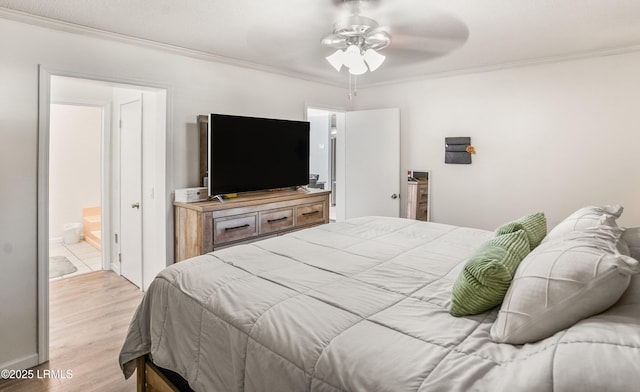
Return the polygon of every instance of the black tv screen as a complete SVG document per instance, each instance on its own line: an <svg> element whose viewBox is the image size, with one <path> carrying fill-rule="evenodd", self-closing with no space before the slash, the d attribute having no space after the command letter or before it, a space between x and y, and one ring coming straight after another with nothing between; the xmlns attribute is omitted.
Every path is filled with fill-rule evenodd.
<svg viewBox="0 0 640 392"><path fill-rule="evenodd" d="M216 114L211 114L209 118L208 157L209 194L213 196L222 194L299 186L309 184L309 144L310 128L308 122Z"/></svg>

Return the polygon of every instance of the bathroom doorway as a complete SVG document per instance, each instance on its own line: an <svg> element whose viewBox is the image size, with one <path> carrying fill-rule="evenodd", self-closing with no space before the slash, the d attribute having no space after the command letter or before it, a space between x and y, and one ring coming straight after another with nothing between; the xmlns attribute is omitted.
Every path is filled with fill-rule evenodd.
<svg viewBox="0 0 640 392"><path fill-rule="evenodd" d="M100 78L90 79L85 75L77 75L72 72L58 71L54 74L40 66L38 141L38 320L38 364L49 360L49 307L50 243L56 241L73 243L89 235L84 233L82 214L61 218L59 223L52 222L55 206L51 204L50 195L60 186L50 170L56 159L49 147L55 148L56 111L65 109L82 111L88 107L99 108L100 114L92 113L101 120L98 152L94 148L91 154L99 160L98 178L99 184L97 203L95 193L90 199L90 204L80 208L100 208L85 211L85 217L93 216L97 223L93 228L88 223L84 227L100 238L100 257L92 260L92 266L97 269L111 270L120 275L122 262L121 245L126 239L121 236L120 217L120 178L122 170L129 170L120 163L120 103L134 94L140 97L142 104L142 148L141 199L138 204L141 215L141 225L144 232L142 243L142 256L139 261L142 279L138 287L142 290L146 289L155 275L167 266L167 252L169 236L167 214L170 207L167 185L172 179L167 161L168 113L169 95L167 86L139 85L132 81ZM70 163L69 153L61 153L62 160L66 165L66 171L73 172L85 183L89 182L78 168L84 163ZM66 148L77 148L80 144L80 136L66 136L60 139ZM71 192L83 192L62 186L61 197L71 199ZM87 249L72 252L75 256ZM76 279L68 279L69 285ZM62 232L55 233L61 227ZM88 134L86 127L81 126Z"/></svg>
<svg viewBox="0 0 640 392"><path fill-rule="evenodd" d="M103 269L103 258L101 250L101 239L102 227L101 222L102 164L101 160L102 136L106 125L104 119L109 116L104 113L110 108L105 105L64 103L50 104L49 185L49 280L56 280Z"/></svg>

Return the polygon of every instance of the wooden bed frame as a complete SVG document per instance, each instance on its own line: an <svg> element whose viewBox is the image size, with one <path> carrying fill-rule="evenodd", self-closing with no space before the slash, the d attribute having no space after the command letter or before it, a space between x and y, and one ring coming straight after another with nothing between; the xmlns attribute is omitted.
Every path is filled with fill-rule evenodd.
<svg viewBox="0 0 640 392"><path fill-rule="evenodd" d="M136 358L137 386L137 392L181 392L151 361L147 355Z"/></svg>

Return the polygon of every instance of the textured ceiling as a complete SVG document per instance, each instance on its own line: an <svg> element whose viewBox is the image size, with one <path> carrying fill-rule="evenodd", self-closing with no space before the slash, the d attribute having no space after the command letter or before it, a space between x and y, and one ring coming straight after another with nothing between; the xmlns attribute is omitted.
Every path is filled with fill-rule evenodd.
<svg viewBox="0 0 640 392"><path fill-rule="evenodd" d="M508 65L640 49L640 0L379 0L365 3L362 14L373 17L392 34L392 45L380 52L387 56L387 61L377 71L358 77L360 86L444 73L493 68ZM320 39L331 32L334 22L347 11L335 0L272 0L266 1L228 0L0 0L0 15L8 16L11 10L96 29L171 45L306 78L334 83L344 83L347 78L346 70L338 73L323 59L334 50L320 46Z"/></svg>

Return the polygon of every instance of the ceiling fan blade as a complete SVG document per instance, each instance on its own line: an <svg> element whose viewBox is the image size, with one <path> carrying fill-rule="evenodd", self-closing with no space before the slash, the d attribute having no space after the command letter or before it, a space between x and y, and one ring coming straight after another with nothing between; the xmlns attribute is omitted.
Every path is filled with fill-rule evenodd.
<svg viewBox="0 0 640 392"><path fill-rule="evenodd" d="M438 17L430 18L423 18L423 20L406 21L403 23L392 23L383 28L391 35L391 42L390 47L412 51L430 53L436 53L445 54L453 51L463 46L469 38L469 31L466 25L455 18L439 15Z"/></svg>
<svg viewBox="0 0 640 392"><path fill-rule="evenodd" d="M335 34L330 34L321 39L321 44L328 47L337 48L335 49L343 48L347 45L347 41L345 37L342 37Z"/></svg>
<svg viewBox="0 0 640 392"><path fill-rule="evenodd" d="M445 37L413 35L399 34L393 34L389 47L394 49L420 52L445 54L453 51L463 46L467 39L466 36L457 37L453 36Z"/></svg>
<svg viewBox="0 0 640 392"><path fill-rule="evenodd" d="M419 13L411 12L413 0L333 0L338 9L358 12L362 16L374 19L380 26L367 35L372 36L377 32L383 32L392 38L388 49L396 49L409 52L443 55L459 48L466 42L469 36L469 31L465 23L453 15L434 8Z"/></svg>
<svg viewBox="0 0 640 392"><path fill-rule="evenodd" d="M383 29L375 29L367 34L364 38L365 43L367 47L371 48L376 50L385 48L390 44L391 40L391 36Z"/></svg>

